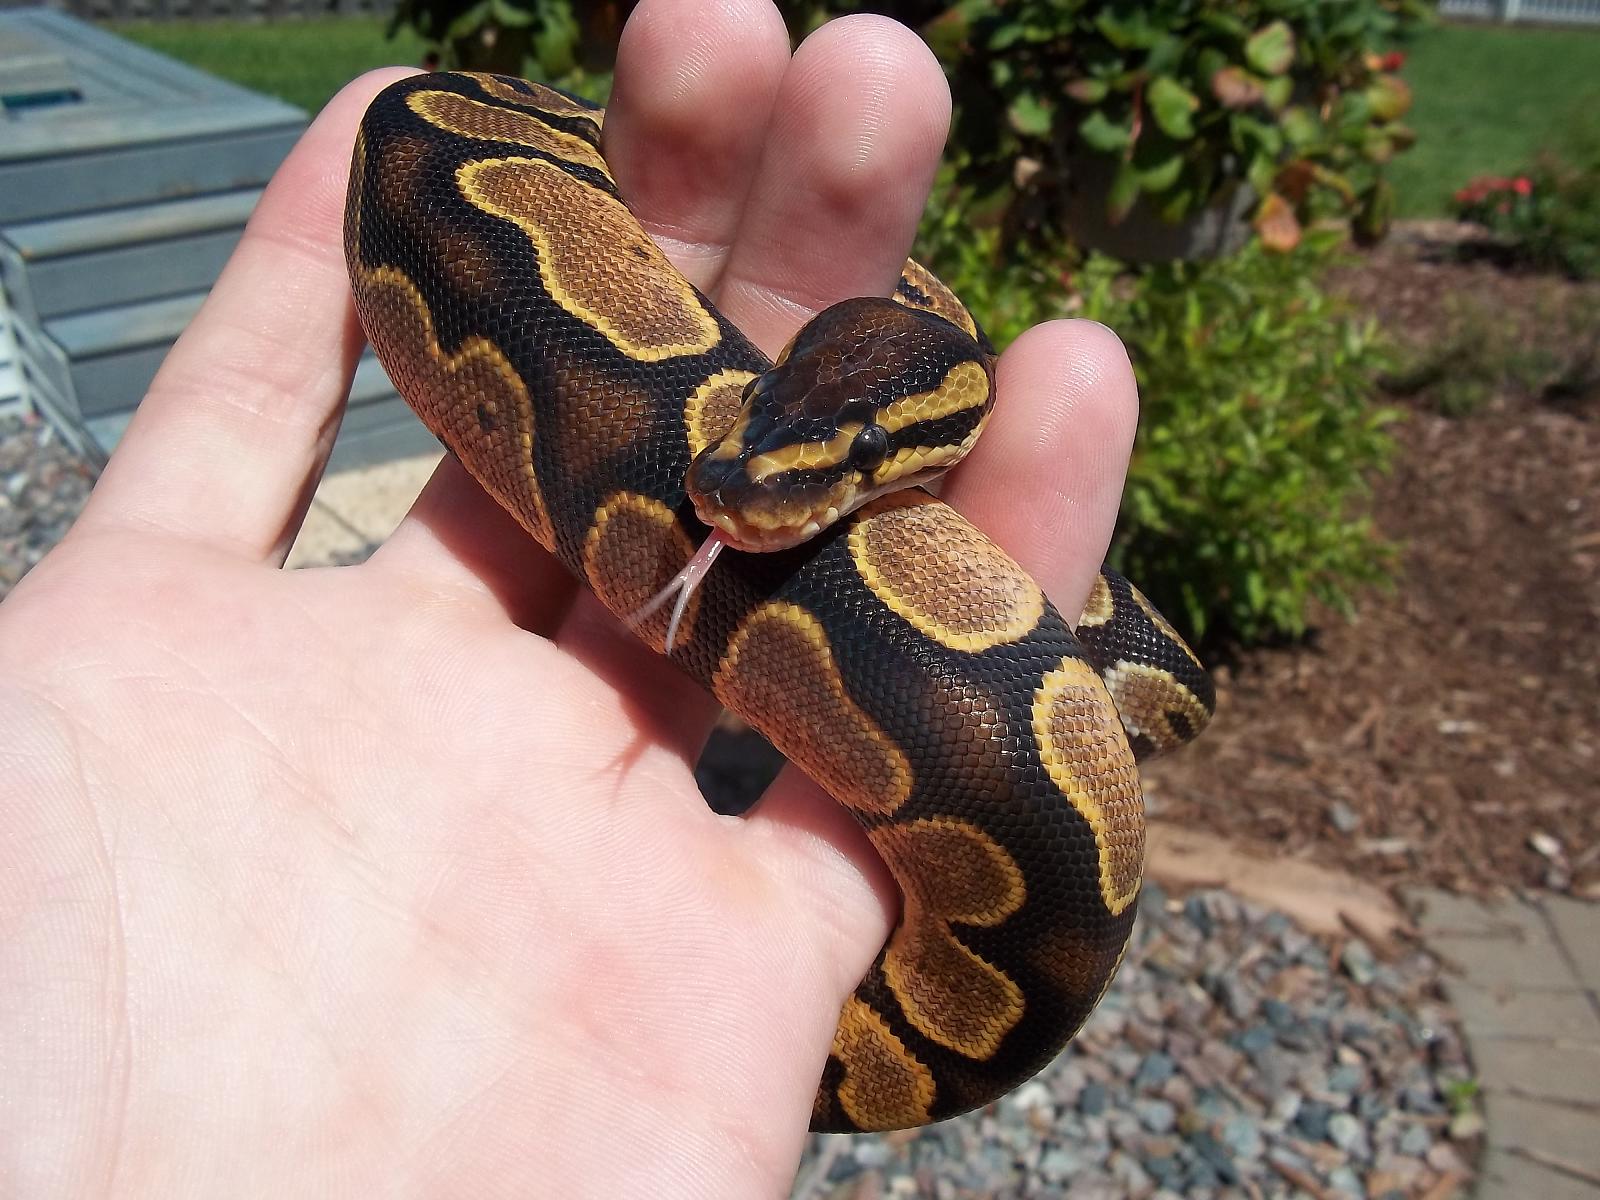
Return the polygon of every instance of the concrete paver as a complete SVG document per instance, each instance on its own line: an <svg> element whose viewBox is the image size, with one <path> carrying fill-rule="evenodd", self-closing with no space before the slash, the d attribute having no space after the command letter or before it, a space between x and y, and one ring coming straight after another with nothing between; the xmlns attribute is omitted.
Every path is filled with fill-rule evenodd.
<svg viewBox="0 0 1600 1200"><path fill-rule="evenodd" d="M335 561L349 561L359 556L372 543L333 510L315 500L308 510L305 519L287 558L285 566L292 569L327 565Z"/></svg>
<svg viewBox="0 0 1600 1200"><path fill-rule="evenodd" d="M1592 1157L1598 1129L1596 1114L1581 1107L1512 1095L1503 1089L1492 1088L1485 1093L1485 1117L1498 1143L1510 1149L1534 1147L1558 1162L1581 1163Z"/></svg>
<svg viewBox="0 0 1600 1200"><path fill-rule="evenodd" d="M324 477L317 490L318 502L329 507L371 542L380 543L390 535L405 515L440 461L442 452L397 459L373 466L332 473Z"/></svg>
<svg viewBox="0 0 1600 1200"><path fill-rule="evenodd" d="M1502 1037L1507 1038L1581 1039L1595 1031L1596 1014L1584 992L1575 990L1524 990L1511 987L1481 987L1464 980L1452 980L1448 988L1468 1038Z"/></svg>
<svg viewBox="0 0 1600 1200"><path fill-rule="evenodd" d="M1407 897L1419 911L1418 925L1425 942L1455 970L1446 976L1446 991L1460 1013L1482 1093L1488 1142L1476 1190L1477 1200L1600 1200L1600 987L1600 905L1553 896L1491 904L1431 891Z"/></svg>
<svg viewBox="0 0 1600 1200"><path fill-rule="evenodd" d="M1600 1026L1596 1026L1585 1041L1566 1039L1548 1041L1540 1038L1481 1038L1471 1040L1472 1054L1485 1088L1506 1088L1521 1094L1600 1108ZM1596 1136L1600 1139L1600 1116L1590 1116ZM1595 1164L1600 1172L1600 1156Z"/></svg>
<svg viewBox="0 0 1600 1200"><path fill-rule="evenodd" d="M1491 1145L1484 1158L1476 1190L1478 1200L1594 1200L1600 1195L1600 1189L1584 1180Z"/></svg>
<svg viewBox="0 0 1600 1200"><path fill-rule="evenodd" d="M321 480L306 520L286 562L290 568L325 565L334 561L346 561L386 539L397 526L436 467L441 454L427 454L330 474Z"/></svg>
<svg viewBox="0 0 1600 1200"><path fill-rule="evenodd" d="M1452 896L1452 905L1442 905L1432 899L1425 927L1429 947L1461 971L1463 977L1482 987L1524 990L1530 988L1571 989L1577 985L1569 962L1542 913L1534 907L1512 902L1484 912L1478 901L1466 902Z"/></svg>
<svg viewBox="0 0 1600 1200"><path fill-rule="evenodd" d="M1544 903L1544 909L1564 949L1570 954L1580 982L1592 992L1600 992L1600 927L1594 917L1598 907L1595 903L1576 900L1563 896L1551 896Z"/></svg>

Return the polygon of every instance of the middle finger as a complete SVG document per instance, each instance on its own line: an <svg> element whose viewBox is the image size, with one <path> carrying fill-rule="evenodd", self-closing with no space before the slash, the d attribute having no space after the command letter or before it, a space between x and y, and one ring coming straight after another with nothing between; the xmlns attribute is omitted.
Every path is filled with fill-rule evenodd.
<svg viewBox="0 0 1600 1200"><path fill-rule="evenodd" d="M804 321L831 302L857 295L887 295L904 264L948 128L949 95L936 60L917 37L900 24L874 16L836 20L809 37L791 60L778 88L772 118L720 278L710 289L720 309L763 349L774 354ZM717 708L686 680L683 688L655 688L651 708L661 713L660 731L691 758L701 746ZM615 641L632 637L613 622L596 619L597 600L581 596L556 638L563 646L592 662L614 661ZM622 150L674 142L653 136L647 124L655 110L643 103L622 109L623 123L607 130L607 140ZM625 179L631 173L625 161L618 167Z"/></svg>

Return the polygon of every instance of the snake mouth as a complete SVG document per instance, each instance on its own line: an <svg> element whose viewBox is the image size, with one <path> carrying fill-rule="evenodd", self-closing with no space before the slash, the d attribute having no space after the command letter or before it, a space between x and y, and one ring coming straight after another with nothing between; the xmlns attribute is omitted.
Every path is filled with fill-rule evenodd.
<svg viewBox="0 0 1600 1200"><path fill-rule="evenodd" d="M717 507L696 496L693 500L697 515L702 522L721 533L724 540L735 549L746 552L767 553L789 549L808 541L839 520L849 510L830 505L819 513L809 516L799 524L768 525L747 519L735 510Z"/></svg>

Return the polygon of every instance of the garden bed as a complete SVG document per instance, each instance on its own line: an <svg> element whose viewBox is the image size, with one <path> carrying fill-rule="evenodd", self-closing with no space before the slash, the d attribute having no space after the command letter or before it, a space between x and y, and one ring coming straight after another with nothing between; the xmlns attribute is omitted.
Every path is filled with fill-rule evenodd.
<svg viewBox="0 0 1600 1200"><path fill-rule="evenodd" d="M1600 666L1600 289L1440 254L1436 240L1409 231L1344 275L1339 284L1402 342L1416 394L1405 398L1394 473L1377 489L1376 521L1400 549L1394 593L1367 595L1353 621L1329 615L1303 644L1242 652L1221 666L1219 719L1196 747L1146 770L1150 807L1161 817L1336 866L1382 882L1491 890L1534 884L1600 897L1600 736L1595 722ZM1446 416L1463 405L1481 396L1481 408Z"/></svg>

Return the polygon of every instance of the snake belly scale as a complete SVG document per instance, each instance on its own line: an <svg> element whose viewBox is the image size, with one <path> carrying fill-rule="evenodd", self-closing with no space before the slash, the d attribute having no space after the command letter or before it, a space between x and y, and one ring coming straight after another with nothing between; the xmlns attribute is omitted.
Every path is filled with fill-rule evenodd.
<svg viewBox="0 0 1600 1200"><path fill-rule="evenodd" d="M1196 659L1131 584L1103 571L1076 635L1031 577L951 508L914 487L878 496L805 543L769 553L726 553L690 598L670 657L807 771L858 819L901 887L903 912L891 937L843 1009L814 1103L813 1129L839 1131L903 1128L945 1118L996 1099L1050 1062L1108 988L1130 934L1140 883L1145 828L1135 757L1194 736L1212 711L1211 683ZM382 362L409 403L490 494L621 617L640 612L688 561L708 533L685 494L690 462L734 425L744 392L772 363L672 267L624 206L601 153L602 110L543 86L499 76L432 73L392 84L369 108L357 137L346 219L347 256L359 314ZM896 300L951 321L950 333L989 347L962 305L921 267L908 263ZM658 612L638 625L641 638L663 651L667 616Z"/></svg>

